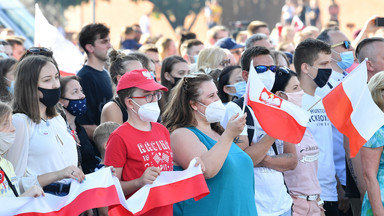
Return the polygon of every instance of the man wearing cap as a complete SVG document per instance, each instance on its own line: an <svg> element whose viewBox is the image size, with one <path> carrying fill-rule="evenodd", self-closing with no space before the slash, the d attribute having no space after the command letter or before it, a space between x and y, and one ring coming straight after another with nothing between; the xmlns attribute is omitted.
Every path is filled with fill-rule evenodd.
<svg viewBox="0 0 384 216"><path fill-rule="evenodd" d="M134 70L126 73L121 77L116 90L120 101L122 101L128 112L128 120L112 133L106 145L105 162L105 166L114 166L116 170L116 176L119 180L126 198L128 198L136 191L146 184L151 184L159 176L162 171L173 171L173 162L172 151L170 147L170 136L168 130L162 125L156 122L160 113L158 102L163 94L160 90L167 91L167 88L157 83L146 69L141 70ZM172 215L173 209L171 205L155 208L142 215ZM109 209L109 213L123 213L127 211L121 206L115 206Z"/></svg>
<svg viewBox="0 0 384 216"><path fill-rule="evenodd" d="M104 24L90 24L83 27L79 35L79 41L81 46L88 56L87 62L77 74L80 78L80 82L87 99L87 111L85 115L77 117L77 121L85 128L88 135L91 140L93 137L93 133L95 129L100 123L101 112L103 107L113 96L111 79L108 73L103 67L108 59L108 51L111 47L109 34L109 30Z"/></svg>
<svg viewBox="0 0 384 216"><path fill-rule="evenodd" d="M227 37L221 39L216 42L215 46L217 46L221 48L229 50L234 57L236 62L233 64L238 65L240 61L241 55L243 51L244 46L240 44L237 44L234 39L230 38L231 37Z"/></svg>

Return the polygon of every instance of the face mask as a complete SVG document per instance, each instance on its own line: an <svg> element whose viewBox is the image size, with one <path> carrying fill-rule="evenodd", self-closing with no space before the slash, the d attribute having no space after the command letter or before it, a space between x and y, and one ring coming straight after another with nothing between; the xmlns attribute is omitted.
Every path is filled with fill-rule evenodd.
<svg viewBox="0 0 384 216"><path fill-rule="evenodd" d="M85 114L87 109L86 102L86 98L82 99L74 100L72 99L62 98L69 101L69 103L67 107L64 107L69 113L75 116L80 116Z"/></svg>
<svg viewBox="0 0 384 216"><path fill-rule="evenodd" d="M43 98L40 98L40 102L41 102L48 108L55 106L58 102L60 98L61 93L61 89L60 88L54 89L46 89L38 87L38 91L39 90L42 92L43 96Z"/></svg>
<svg viewBox="0 0 384 216"><path fill-rule="evenodd" d="M155 122L158 120L160 113L160 109L158 103L159 102L154 102L145 104L141 106L138 104L133 100L132 100L136 105L140 107L137 113L133 108L132 110L139 115L139 117L142 121L149 122Z"/></svg>
<svg viewBox="0 0 384 216"><path fill-rule="evenodd" d="M260 78L260 79L267 89L268 90L270 91L272 88L275 81L275 73L271 72L273 71L268 70L268 71L262 73L258 73L258 74Z"/></svg>
<svg viewBox="0 0 384 216"><path fill-rule="evenodd" d="M232 96L236 96L238 98L242 97L245 93L246 89L246 83L245 81L242 81L238 82L233 85L227 85L227 87L235 87L236 91L236 93L227 93Z"/></svg>
<svg viewBox="0 0 384 216"><path fill-rule="evenodd" d="M319 68L317 69L318 71L317 75L314 79L308 72L308 76L310 76L318 86L319 87L321 88L326 85L332 72L332 69L328 68Z"/></svg>
<svg viewBox="0 0 384 216"><path fill-rule="evenodd" d="M352 51L343 52L339 53L335 51L333 51L340 55L341 59L341 61L337 61L334 59L337 63L337 64L344 72L347 68L351 67L354 62L354 58L353 53Z"/></svg>
<svg viewBox="0 0 384 216"><path fill-rule="evenodd" d="M205 107L206 107L205 114L205 115L198 111L201 115L205 116L206 118L209 123L214 123L222 121L225 115L226 109L224 105L222 104L221 100L219 100L212 103L207 106L199 102L198 103Z"/></svg>
<svg viewBox="0 0 384 216"><path fill-rule="evenodd" d="M175 83L171 84L172 88L175 87L182 78L177 77L173 77L174 81L174 82Z"/></svg>
<svg viewBox="0 0 384 216"><path fill-rule="evenodd" d="M14 81L12 81L11 84L11 86L6 86L7 90L12 94L14 94Z"/></svg>
<svg viewBox="0 0 384 216"><path fill-rule="evenodd" d="M194 55L193 57L194 61L194 63L197 63L198 57L198 55Z"/></svg>
<svg viewBox="0 0 384 216"><path fill-rule="evenodd" d="M300 91L288 93L289 92L283 92L287 95L288 99L287 100L292 103L300 107L302 106L302 98L304 94L304 92L305 91L301 90Z"/></svg>
<svg viewBox="0 0 384 216"><path fill-rule="evenodd" d="M9 149L12 146L14 142L16 133L14 132L10 133L0 132L0 155L4 155Z"/></svg>

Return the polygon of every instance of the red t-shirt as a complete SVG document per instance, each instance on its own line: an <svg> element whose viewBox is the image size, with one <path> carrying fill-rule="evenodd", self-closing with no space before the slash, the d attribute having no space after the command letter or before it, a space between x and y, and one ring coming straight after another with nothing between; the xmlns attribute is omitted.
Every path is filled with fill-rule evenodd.
<svg viewBox="0 0 384 216"><path fill-rule="evenodd" d="M121 179L123 181L130 181L141 177L145 170L149 167L159 167L163 171L173 171L173 158L170 143L170 136L168 131L162 124L151 122L152 127L151 131L142 131L133 127L127 122L126 122L111 134L107 143L105 155L105 166L113 166L117 168L123 168ZM154 209L143 215L172 215L172 205L167 206ZM128 198L133 194L130 194L125 196Z"/></svg>

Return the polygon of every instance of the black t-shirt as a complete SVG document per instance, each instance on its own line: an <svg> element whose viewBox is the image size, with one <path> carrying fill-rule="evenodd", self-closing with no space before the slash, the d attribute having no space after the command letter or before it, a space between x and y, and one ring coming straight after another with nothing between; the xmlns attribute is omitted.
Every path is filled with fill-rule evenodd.
<svg viewBox="0 0 384 216"><path fill-rule="evenodd" d="M76 132L78 137L80 141L80 148L79 146L81 157L81 164L84 174L88 174L94 172L95 169L97 165L101 161L95 157L100 155L100 154L97 149L94 145L89 139L87 134L85 130L82 126L77 123L76 124Z"/></svg>
<svg viewBox="0 0 384 216"><path fill-rule="evenodd" d="M110 77L107 70L99 71L89 66L85 65L77 74L80 78L80 82L87 101L87 111L85 115L76 118L77 122L83 125L99 125L100 123L101 112L103 107L113 96L112 89L112 85Z"/></svg>

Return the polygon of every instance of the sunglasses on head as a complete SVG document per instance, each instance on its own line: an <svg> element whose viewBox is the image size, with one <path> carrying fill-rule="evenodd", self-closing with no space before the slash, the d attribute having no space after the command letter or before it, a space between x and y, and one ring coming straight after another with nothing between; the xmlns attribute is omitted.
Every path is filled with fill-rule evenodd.
<svg viewBox="0 0 384 216"><path fill-rule="evenodd" d="M277 76L281 76L281 75L285 74L289 75L291 71L290 69L284 66L279 66L281 67L278 67L276 74Z"/></svg>
<svg viewBox="0 0 384 216"><path fill-rule="evenodd" d="M257 73L263 73L269 70L271 70L273 72L277 72L278 68L278 66L271 65L273 66L257 65L259 66L255 66L255 69Z"/></svg>
<svg viewBox="0 0 384 216"><path fill-rule="evenodd" d="M29 48L26 52L28 54L43 55L48 57L52 57L52 53L53 54L51 50L43 47L31 47L33 48Z"/></svg>
<svg viewBox="0 0 384 216"><path fill-rule="evenodd" d="M331 48L334 48L338 46L342 45L345 47L343 48L349 49L351 45L351 42L347 40L346 40L344 41L343 41L339 43L337 43L331 46Z"/></svg>

